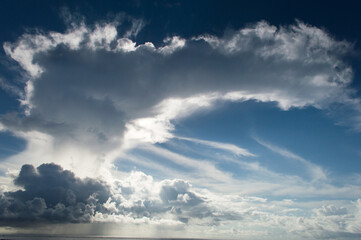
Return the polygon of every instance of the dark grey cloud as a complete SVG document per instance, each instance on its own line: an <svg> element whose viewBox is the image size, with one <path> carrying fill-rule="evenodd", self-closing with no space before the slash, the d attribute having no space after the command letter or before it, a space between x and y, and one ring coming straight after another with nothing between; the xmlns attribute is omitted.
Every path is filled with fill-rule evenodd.
<svg viewBox="0 0 361 240"><path fill-rule="evenodd" d="M92 216L98 211L102 211L102 204L105 203L110 196L109 186L100 181L88 178L83 180L78 178L70 171L64 170L58 165L52 163L40 165L36 170L32 165L23 165L19 174L14 180L14 184L24 189L12 192L6 192L1 196L0 205L0 225L28 225L46 223L58 223L69 222L73 223L86 222L90 222Z"/></svg>

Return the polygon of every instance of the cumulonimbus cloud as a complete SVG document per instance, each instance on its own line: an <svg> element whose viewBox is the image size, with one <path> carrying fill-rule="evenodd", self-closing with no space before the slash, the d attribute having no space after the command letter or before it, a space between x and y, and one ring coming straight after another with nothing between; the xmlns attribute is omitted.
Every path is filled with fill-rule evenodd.
<svg viewBox="0 0 361 240"><path fill-rule="evenodd" d="M151 109L162 101L169 98L185 98L201 94L218 93L227 100L251 99L277 102L281 108L311 106L322 107L343 97L352 79L352 69L342 61L342 57L352 48L348 42L335 40L322 30L299 22L292 26L277 28L265 22L260 22L248 27L229 33L222 37L204 35L189 39L184 39L176 36L166 40L164 46L155 47L152 43L137 44L128 38L117 36L116 26L109 24L97 25L92 28L82 24L62 34L52 32L41 35L24 35L15 43L5 43L4 48L7 54L19 63L30 75L28 81L24 102L30 109L29 114L17 121L9 116L3 117L2 122L5 126L24 130L37 129L55 135L72 132L87 133L103 140L122 133L125 123L130 120L151 115Z"/></svg>
<svg viewBox="0 0 361 240"><path fill-rule="evenodd" d="M345 41L336 40L323 30L298 21L293 25L278 28L262 21L234 31L229 31L221 37L204 34L187 39L177 36L166 38L163 45L157 46L149 42L135 43L128 34L119 35L117 28L120 23L115 21L108 23L98 23L90 27L82 23L74 24L64 33L51 32L31 35L25 34L13 43L4 43L4 49L8 56L19 63L26 73L26 84L21 97L25 112L9 113L1 118L2 130L6 129L30 140L32 131L48 135L57 146L71 145L97 153L97 159L103 159L106 154L120 146L124 139L124 132L127 132L126 139L146 139L150 142L158 142L165 141L172 136L169 132L173 129L171 121L176 118L186 116L203 107L209 107L218 101L240 101L253 100L265 102L276 102L280 108L286 110L292 107L312 106L318 108L324 108L334 103L357 105L357 99L351 99L352 90L348 88L352 80L352 69L343 59L352 49L352 45Z"/></svg>
<svg viewBox="0 0 361 240"><path fill-rule="evenodd" d="M220 101L248 101L274 102L283 110L310 106L323 109L335 103L349 105L360 113L359 99L352 98L352 69L343 59L352 49L352 45L345 41L336 40L322 29L297 21L293 25L277 27L262 21L237 30L226 32L223 37L204 34L185 39L180 36L166 37L163 44L157 46L151 42L138 43L134 40L142 25L141 21L134 21L131 29L122 33L118 32L119 21L97 23L91 26L83 23L72 23L64 33L52 32L22 35L15 43L5 43L3 47L8 57L16 61L23 70L25 85L23 89L12 85L2 76L0 86L19 96L23 108L18 111L6 114L0 118L0 130L12 132L28 141L27 150L8 159L7 164L14 163L17 169L26 161L40 166L36 169L30 165L24 165L15 179L15 184L23 189L16 191L5 191L0 198L0 223L4 226L26 225L34 221L56 223L107 222L142 223L183 226L193 223L198 226L215 226L221 221L243 220L244 225L256 223L266 227L283 226L294 232L302 232L311 229L314 236L326 236L330 232L359 236L360 200L354 202L350 208L327 205L314 211L315 218L305 218L285 214L291 211L297 211L297 207L282 208L279 215L262 203L267 199L253 200L231 196L216 196L207 191L196 191L186 180L172 179L156 181L150 176L140 172L131 172L127 179L105 182L95 179L81 179L75 176L93 176L104 165L117 158L119 148L132 141L163 142L172 137L172 120L187 116L202 108L210 108ZM228 144L184 138L188 141L230 151L243 156L255 156L247 150ZM220 173L214 165L198 164L200 170L207 166L206 174ZM287 151L286 155L307 165L310 169L315 166ZM57 164L40 165L50 159ZM194 162L186 158L189 167L194 167ZM226 180L231 179L229 175L219 174ZM157 151L165 155L170 153L164 151ZM58 164L72 171L64 170ZM321 231L320 226L328 231Z"/></svg>

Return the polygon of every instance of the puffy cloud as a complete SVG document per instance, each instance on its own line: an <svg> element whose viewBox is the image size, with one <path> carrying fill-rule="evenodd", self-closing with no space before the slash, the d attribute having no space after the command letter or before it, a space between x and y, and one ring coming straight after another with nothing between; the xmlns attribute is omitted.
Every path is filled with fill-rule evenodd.
<svg viewBox="0 0 361 240"><path fill-rule="evenodd" d="M194 189L187 181L179 179L156 181L150 176L140 172L132 172L126 179L116 181L113 190L114 196L107 202L108 210L111 210L111 214L102 214L96 216L97 221L138 222L143 222L153 224L157 224L160 219L165 220L182 225L187 224L189 220L196 221L203 221L208 224L214 224L214 219L221 216L231 215L231 211L225 211L211 204L212 198ZM125 215L129 219L124 219Z"/></svg>
<svg viewBox="0 0 361 240"><path fill-rule="evenodd" d="M358 200L347 206L324 205L319 208L313 209L316 214L311 217L279 217L278 221L282 223L284 227L288 228L293 232L299 235L308 236L315 239L359 239L361 235L359 221L360 223L360 200Z"/></svg>
<svg viewBox="0 0 361 240"><path fill-rule="evenodd" d="M318 215L327 216L342 215L346 215L347 213L347 209L344 207L338 207L334 205L329 205L325 206L321 206L323 207L319 209L316 211Z"/></svg>
<svg viewBox="0 0 361 240"><path fill-rule="evenodd" d="M16 225L49 223L70 222L74 223L83 222L89 222L95 211L99 211L110 196L110 192L109 187L103 182L91 179L80 179L74 176L72 172L62 169L59 165L53 164L42 164L36 169L31 165L23 165L19 174L14 180L15 184L23 189L11 192L6 192L1 196L0 213L1 225Z"/></svg>
<svg viewBox="0 0 361 240"><path fill-rule="evenodd" d="M140 172L132 172L127 178L110 183L105 183L99 180L87 178L81 179L75 176L73 172L63 169L58 165L52 163L39 165L36 169L31 165L23 165L19 174L14 180L15 185L23 189L3 192L0 198L0 223L4 226L30 226L35 224L54 223L74 223L107 222L142 223L157 224L166 221L173 224L180 225L187 223L189 219L198 219L209 218L208 222L212 223L215 216L219 217L220 211L208 204L209 199L193 190L188 182L178 179L172 180L154 181L152 177Z"/></svg>

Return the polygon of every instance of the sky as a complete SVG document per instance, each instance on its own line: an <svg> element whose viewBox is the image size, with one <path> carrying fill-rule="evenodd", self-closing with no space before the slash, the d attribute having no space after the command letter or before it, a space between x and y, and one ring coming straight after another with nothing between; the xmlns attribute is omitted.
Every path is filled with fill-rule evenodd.
<svg viewBox="0 0 361 240"><path fill-rule="evenodd" d="M358 1L304 1L300 2L278 1L125 1L15 1L1 0L0 8L0 234L56 234L134 237L155 237L225 239L358 239L361 235L361 30Z"/></svg>

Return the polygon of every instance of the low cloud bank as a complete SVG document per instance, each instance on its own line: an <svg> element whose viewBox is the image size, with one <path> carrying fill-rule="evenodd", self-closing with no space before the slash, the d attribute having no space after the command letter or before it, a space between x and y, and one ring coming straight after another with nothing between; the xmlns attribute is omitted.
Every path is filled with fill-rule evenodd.
<svg viewBox="0 0 361 240"><path fill-rule="evenodd" d="M276 236L281 231L283 235L293 237L298 236L318 239L322 238L345 237L356 238L360 237L361 200L349 203L335 201L336 204L321 205L317 207L305 208L305 203L298 202L288 199L281 201L271 201L263 198L232 195L219 196L203 189L195 189L186 181L179 179L168 179L161 181L156 181L150 176L140 172L132 172L125 178L106 183L100 180L87 178L81 179L77 177L70 171L62 169L59 165L52 163L39 165L36 169L31 165L23 165L20 172L14 179L14 183L23 189L15 191L8 191L0 194L0 225L14 227L33 227L52 224L91 223L117 223L155 226L159 228L177 230L191 228L197 228L202 231L210 231L214 226L218 226L218 230L213 233L225 236L225 229L233 229L229 234L257 233L259 227L269 232L270 236Z"/></svg>
<svg viewBox="0 0 361 240"><path fill-rule="evenodd" d="M23 165L19 174L14 180L14 184L23 189L5 192L0 196L0 224L4 226L24 226L38 224L63 223L117 222L150 223L156 224L164 218L171 223L178 224L187 223L190 218L197 218L214 217L213 210L207 205L206 198L191 190L190 184L183 180L165 180L157 183L151 177L139 172L133 172L126 180L109 183L89 178L81 179L77 177L70 171L62 169L59 165L51 164L43 164L36 168L31 165Z"/></svg>

